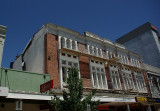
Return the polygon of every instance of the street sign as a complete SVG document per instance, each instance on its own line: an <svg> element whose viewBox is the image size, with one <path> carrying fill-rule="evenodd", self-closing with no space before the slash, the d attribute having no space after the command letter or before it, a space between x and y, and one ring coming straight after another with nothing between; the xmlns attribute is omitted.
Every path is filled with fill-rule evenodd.
<svg viewBox="0 0 160 111"><path fill-rule="evenodd" d="M45 83L40 85L40 92L42 93L43 92L47 92L45 91L49 90L53 88L53 80L51 80Z"/></svg>

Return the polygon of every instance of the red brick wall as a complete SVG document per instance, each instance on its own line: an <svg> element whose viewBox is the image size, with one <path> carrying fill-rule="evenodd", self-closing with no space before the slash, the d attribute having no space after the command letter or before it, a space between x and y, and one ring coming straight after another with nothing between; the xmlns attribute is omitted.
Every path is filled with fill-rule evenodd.
<svg viewBox="0 0 160 111"><path fill-rule="evenodd" d="M123 72L119 71L122 69L118 69L118 71L120 79L122 90L125 90L123 81L121 73Z"/></svg>
<svg viewBox="0 0 160 111"><path fill-rule="evenodd" d="M87 57L81 56L79 59L80 72L83 82L83 86L86 87L92 87L91 80L90 71L89 66L89 62Z"/></svg>
<svg viewBox="0 0 160 111"><path fill-rule="evenodd" d="M54 35L47 33L45 36L45 73L50 74L50 79L53 80L54 87L55 89L59 89L60 87L60 80L58 66L59 66L58 63L58 50L57 52L58 46L58 37Z"/></svg>
<svg viewBox="0 0 160 111"><path fill-rule="evenodd" d="M108 89L111 89L111 78L109 72L108 66L105 64L104 67L105 65L105 70L107 79Z"/></svg>
<svg viewBox="0 0 160 111"><path fill-rule="evenodd" d="M79 42L77 43L78 45L78 51L85 53L87 53L87 46L84 44Z"/></svg>
<svg viewBox="0 0 160 111"><path fill-rule="evenodd" d="M135 77L134 74L134 70L131 70L131 73L132 75L135 88L136 89L138 90L136 83Z"/></svg>
<svg viewBox="0 0 160 111"><path fill-rule="evenodd" d="M144 78L144 80L146 87L148 94L149 92L149 86L148 85L150 84L147 83L147 79L145 71L142 71L142 74Z"/></svg>

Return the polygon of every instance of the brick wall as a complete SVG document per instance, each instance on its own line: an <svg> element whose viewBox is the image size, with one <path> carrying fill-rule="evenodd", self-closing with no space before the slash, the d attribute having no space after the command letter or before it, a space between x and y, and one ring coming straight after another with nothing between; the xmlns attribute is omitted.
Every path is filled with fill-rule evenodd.
<svg viewBox="0 0 160 111"><path fill-rule="evenodd" d="M105 69L106 75L108 87L108 89L111 89L112 88L111 83L111 78L109 72L108 66L106 64L104 65Z"/></svg>
<svg viewBox="0 0 160 111"><path fill-rule="evenodd" d="M60 87L60 80L58 66L59 66L58 63L58 50L57 52L58 46L58 37L49 33L48 32L45 36L45 73L50 74L50 79L53 80L54 87L55 89L59 89Z"/></svg>
<svg viewBox="0 0 160 111"><path fill-rule="evenodd" d="M83 86L86 87L92 87L91 80L90 71L89 66L89 62L87 57L81 56L79 59L80 72L83 82Z"/></svg>
<svg viewBox="0 0 160 111"><path fill-rule="evenodd" d="M79 42L77 43L78 45L78 51L85 53L89 52L87 51L87 47L86 44L84 44Z"/></svg>
<svg viewBox="0 0 160 111"><path fill-rule="evenodd" d="M149 84L147 82L146 72L144 71L142 71L142 74L144 78L144 80L146 87L148 94L149 92Z"/></svg>

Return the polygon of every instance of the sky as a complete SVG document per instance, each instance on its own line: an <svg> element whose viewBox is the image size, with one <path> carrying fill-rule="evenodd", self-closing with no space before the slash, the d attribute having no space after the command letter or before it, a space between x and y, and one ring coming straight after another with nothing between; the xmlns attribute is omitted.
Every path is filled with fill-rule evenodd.
<svg viewBox="0 0 160 111"><path fill-rule="evenodd" d="M14 61L16 55L21 54L28 42L39 29L46 23L51 23L65 27L81 33L82 35L84 31L88 31L98 35L101 37L114 41L118 38L136 28L144 23L149 22L156 26L160 32L160 0L0 0L0 25L8 26L7 27L6 39L5 41L3 54L2 67L9 68L10 62Z"/></svg>

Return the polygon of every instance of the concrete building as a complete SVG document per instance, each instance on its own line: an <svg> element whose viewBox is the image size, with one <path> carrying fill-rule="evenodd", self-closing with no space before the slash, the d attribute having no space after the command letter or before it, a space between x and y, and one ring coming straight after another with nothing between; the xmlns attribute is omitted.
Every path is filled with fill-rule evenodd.
<svg viewBox="0 0 160 111"><path fill-rule="evenodd" d="M126 48L127 49L136 53L142 56L142 58L143 62L152 66L159 67L160 69L160 36L158 31L156 27L150 23L148 22L128 33L116 40L116 42L117 42L124 45Z"/></svg>
<svg viewBox="0 0 160 111"><path fill-rule="evenodd" d="M160 68L154 67L150 65L144 64L144 68L146 71L148 78L147 76L148 80L148 84L150 85L150 88L152 95L153 98L160 98Z"/></svg>
<svg viewBox="0 0 160 111"><path fill-rule="evenodd" d="M5 26L0 25L0 68L1 66L2 58L4 45L6 35L6 31L7 27Z"/></svg>
<svg viewBox="0 0 160 111"><path fill-rule="evenodd" d="M54 85L52 91L55 93L60 94L66 85L67 71L71 66L77 67L79 70L79 74L83 81L83 85L85 94L92 89L97 89L98 93L96 94L94 99L98 100L102 103L115 102L126 102L136 103L135 97L139 96L144 97L148 96L148 88L146 80L145 71L143 67L142 68L143 63L141 61L141 56L132 52L128 51L124 46L117 43L113 43L113 42L107 39L102 38L92 33L85 31L83 35L79 33L69 29L49 23L43 25L41 29L36 33L34 35L27 45L22 54L16 57L15 61L11 63L11 68L21 70L39 73L44 73L50 75L50 80L53 80Z"/></svg>

